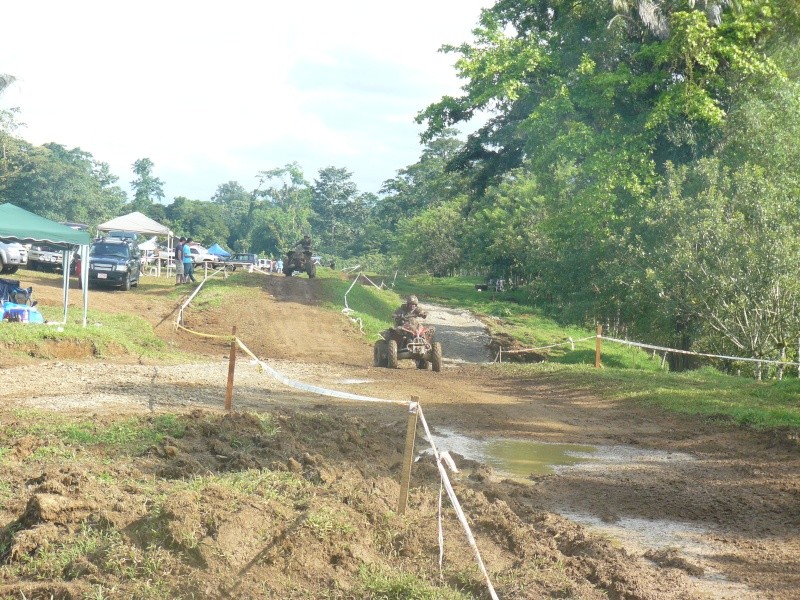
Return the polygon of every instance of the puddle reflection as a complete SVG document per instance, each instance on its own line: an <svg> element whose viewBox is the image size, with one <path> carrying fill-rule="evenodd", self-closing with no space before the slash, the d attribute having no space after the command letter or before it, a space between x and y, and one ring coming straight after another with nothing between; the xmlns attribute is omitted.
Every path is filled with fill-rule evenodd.
<svg viewBox="0 0 800 600"><path fill-rule="evenodd" d="M595 451L595 447L584 445L545 443L525 440L494 438L490 440L479 440L460 435L450 430L442 429L432 435L438 450L459 454L469 459L490 465L497 472L516 477L526 478L532 475L541 475L555 472L556 466L567 466L591 460L591 456Z"/></svg>

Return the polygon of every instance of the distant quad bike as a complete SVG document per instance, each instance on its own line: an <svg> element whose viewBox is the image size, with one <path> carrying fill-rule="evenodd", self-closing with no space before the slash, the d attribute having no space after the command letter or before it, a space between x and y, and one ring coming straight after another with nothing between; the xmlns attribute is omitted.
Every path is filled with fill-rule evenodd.
<svg viewBox="0 0 800 600"><path fill-rule="evenodd" d="M316 265L312 258L312 252L308 251L301 251L296 249L288 252L283 264L283 273L287 276L292 276L294 272L306 272L309 278L315 278L316 274Z"/></svg>
<svg viewBox="0 0 800 600"><path fill-rule="evenodd" d="M427 369L429 364L434 372L439 372L441 369L443 353L441 344L433 340L434 328L422 325L418 319L408 319L404 323L389 330L384 334L385 338L377 341L374 346L373 364L378 367L397 368L399 360L410 359L415 361L418 369Z"/></svg>

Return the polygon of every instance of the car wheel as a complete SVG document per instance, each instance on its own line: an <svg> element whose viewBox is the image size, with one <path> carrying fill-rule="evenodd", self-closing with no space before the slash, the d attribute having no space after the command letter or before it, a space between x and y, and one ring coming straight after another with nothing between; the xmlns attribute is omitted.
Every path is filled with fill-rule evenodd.
<svg viewBox="0 0 800 600"><path fill-rule="evenodd" d="M126 276L122 286L123 290L128 291L131 289L131 277L129 272Z"/></svg>

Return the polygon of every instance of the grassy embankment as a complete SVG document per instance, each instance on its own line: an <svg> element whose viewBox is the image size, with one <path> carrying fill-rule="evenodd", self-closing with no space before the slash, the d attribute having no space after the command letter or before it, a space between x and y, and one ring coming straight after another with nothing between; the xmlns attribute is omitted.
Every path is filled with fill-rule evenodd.
<svg viewBox="0 0 800 600"><path fill-rule="evenodd" d="M493 367L517 373L557 374L560 383L566 386L591 389L593 393L623 401L637 402L671 411L730 421L758 428L800 428L800 378L788 370L784 380L756 381L748 378L725 375L710 367L684 373L670 373L661 366L661 357L641 350L605 342L602 348L603 369L594 369L595 343L592 331L576 327L563 327L546 317L535 307L525 304L523 297L512 293L493 294L474 290L478 279L463 278L397 277L392 291L357 285L348 295L348 305L357 312L352 315L362 319L367 334L374 334L388 325L386 318L406 294L415 293L422 301L468 309L486 321L495 335L502 334L518 340L523 348L535 348L588 337L593 339L575 343L574 351L569 343L542 351L548 362L535 364L516 363ZM327 283L332 305L341 306L344 293L352 280L327 279ZM333 276L322 272L323 277Z"/></svg>
<svg viewBox="0 0 800 600"><path fill-rule="evenodd" d="M0 347L10 356L22 354L43 359L54 358L53 346L59 344L66 344L76 348L83 348L84 354L98 358L126 355L158 360L167 363L185 361L186 355L167 344L155 334L153 327L145 318L134 313L109 312L103 309L102 297L90 294L87 315L87 327L82 327L83 311L80 289L70 289L70 299L80 305L69 307L65 324L59 324L64 316L62 303L46 305L39 304L37 308L49 323L42 326L31 326L13 323L0 322ZM211 278L193 304L193 310L204 310L220 306L237 298L244 299L249 291L246 286ZM171 279L142 278L138 287L129 292L114 292L120 294L130 294L162 297L174 302L176 306L187 295L188 287L175 287ZM61 274L36 273L37 278L51 280L60 287ZM35 286L32 299L37 299Z"/></svg>

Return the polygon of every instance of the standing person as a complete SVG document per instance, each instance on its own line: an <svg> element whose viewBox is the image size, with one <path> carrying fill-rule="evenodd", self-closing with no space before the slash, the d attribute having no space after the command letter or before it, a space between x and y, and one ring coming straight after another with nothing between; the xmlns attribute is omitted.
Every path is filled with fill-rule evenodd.
<svg viewBox="0 0 800 600"><path fill-rule="evenodd" d="M184 265L183 261L184 255L184 245L186 241L186 237L181 237L175 247L175 257L176 279L175 286L184 283Z"/></svg>
<svg viewBox="0 0 800 600"><path fill-rule="evenodd" d="M281 258L278 258L275 264L275 272L280 273L282 273L283 269L283 262Z"/></svg>
<svg viewBox="0 0 800 600"><path fill-rule="evenodd" d="M188 238L184 246L183 258L184 276L184 283L190 283L188 282L197 283L193 275L193 264L192 255L190 250L190 246L192 242L192 238Z"/></svg>

